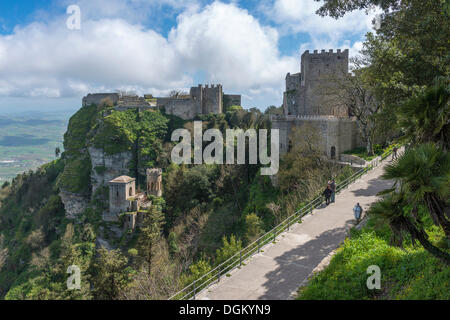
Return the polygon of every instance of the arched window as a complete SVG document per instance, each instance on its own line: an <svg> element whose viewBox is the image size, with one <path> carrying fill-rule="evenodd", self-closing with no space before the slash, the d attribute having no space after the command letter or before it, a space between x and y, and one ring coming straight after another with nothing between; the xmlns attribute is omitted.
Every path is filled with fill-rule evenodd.
<svg viewBox="0 0 450 320"><path fill-rule="evenodd" d="M131 186L129 189L129 196L132 196L133 195L133 191Z"/></svg>
<svg viewBox="0 0 450 320"><path fill-rule="evenodd" d="M292 142L293 141L289 140L288 149L288 151L289 153L292 149Z"/></svg>
<svg viewBox="0 0 450 320"><path fill-rule="evenodd" d="M335 146L332 146L331 148L330 155L331 159L335 159L336 157L336 150Z"/></svg>
<svg viewBox="0 0 450 320"><path fill-rule="evenodd" d="M153 191L153 182L150 182L150 191Z"/></svg>

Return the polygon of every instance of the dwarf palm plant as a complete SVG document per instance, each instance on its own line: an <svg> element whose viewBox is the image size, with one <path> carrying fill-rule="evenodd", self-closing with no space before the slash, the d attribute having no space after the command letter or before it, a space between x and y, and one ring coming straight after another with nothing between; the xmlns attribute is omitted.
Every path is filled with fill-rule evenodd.
<svg viewBox="0 0 450 320"><path fill-rule="evenodd" d="M420 95L410 100L405 104L401 106L400 120L400 125L406 129L406 138L408 138L414 143L434 142L446 150L450 149L450 123L449 119L450 111L450 80L448 79L440 79L432 86L428 88Z"/></svg>
<svg viewBox="0 0 450 320"><path fill-rule="evenodd" d="M392 188L384 191L385 198L373 206L372 213L382 217L388 221L395 237L401 241L403 232L408 232L414 240L417 239L430 253L450 264L450 255L433 246L427 239L427 235L424 229L424 218L428 214L434 223L443 229L447 238L450 239L450 223L449 219L450 205L450 157L448 152L431 143L427 143L406 151L403 156L385 167L384 179L395 180Z"/></svg>

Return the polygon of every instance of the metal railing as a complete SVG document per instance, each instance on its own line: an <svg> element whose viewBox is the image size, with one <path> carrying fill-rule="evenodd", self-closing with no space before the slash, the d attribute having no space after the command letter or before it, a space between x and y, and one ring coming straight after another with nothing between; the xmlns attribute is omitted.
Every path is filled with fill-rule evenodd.
<svg viewBox="0 0 450 320"><path fill-rule="evenodd" d="M256 253L259 253L263 247L271 242L275 243L278 236L285 231L287 231L303 217L324 203L323 195L319 195L284 220L279 224L226 260L218 265L208 272L169 298L169 300L176 300L195 299L200 292L214 283L220 282L223 276L230 276L230 272L236 268L242 267L245 261ZM391 154L391 151L370 161L368 165L362 168L349 177L336 185L336 195L349 186L349 185L359 179L363 175L378 165Z"/></svg>

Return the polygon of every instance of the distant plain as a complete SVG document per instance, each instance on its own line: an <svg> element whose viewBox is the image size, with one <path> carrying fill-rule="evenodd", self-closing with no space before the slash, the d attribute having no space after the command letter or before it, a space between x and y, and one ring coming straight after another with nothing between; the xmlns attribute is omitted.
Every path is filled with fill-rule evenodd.
<svg viewBox="0 0 450 320"><path fill-rule="evenodd" d="M58 146L63 152L63 135L66 130L69 118L71 114L67 112L52 113L48 112L29 112L13 114L0 113L0 185L6 181L10 181L18 174L38 167L45 163L55 159L55 150Z"/></svg>

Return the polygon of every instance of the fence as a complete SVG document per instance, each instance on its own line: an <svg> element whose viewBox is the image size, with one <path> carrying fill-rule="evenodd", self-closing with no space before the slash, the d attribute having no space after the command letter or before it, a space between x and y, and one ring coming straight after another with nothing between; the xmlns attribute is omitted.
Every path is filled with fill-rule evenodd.
<svg viewBox="0 0 450 320"><path fill-rule="evenodd" d="M208 287L215 282L220 282L223 276L229 276L229 273L236 268L241 268L245 261L256 253L259 253L264 246L271 242L275 242L278 236L285 231L287 231L296 223L300 221L302 217L311 212L316 208L322 205L324 201L323 196L320 195L305 205L272 229L220 264L169 298L169 300L176 300L195 299L198 294L204 289ZM390 151L372 160L368 165L354 173L353 175L336 185L336 195L346 188L352 183L359 179L363 175L378 165L392 153Z"/></svg>

